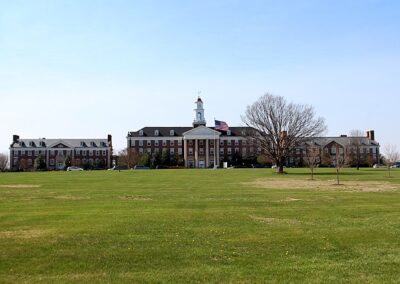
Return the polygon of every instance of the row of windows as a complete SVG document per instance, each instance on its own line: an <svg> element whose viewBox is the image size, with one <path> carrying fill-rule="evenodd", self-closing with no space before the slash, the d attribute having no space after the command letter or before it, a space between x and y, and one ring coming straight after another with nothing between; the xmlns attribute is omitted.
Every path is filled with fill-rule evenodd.
<svg viewBox="0 0 400 284"><path fill-rule="evenodd" d="M239 153L240 152L240 148L227 148L226 150L226 154L230 155L235 152ZM151 148L145 148L147 149L139 148L139 153L142 154L145 152L151 154L152 152ZM190 147L188 149L188 155L194 155L194 148ZM200 148L198 154L200 155L204 155L204 148ZM173 149L169 149L170 156L175 154L175 149L171 148ZM247 149L243 147L241 153L244 155L248 154L247 153ZM178 148L178 155L182 155L183 151L182 148ZM222 156L223 155L225 154L225 150L220 148L219 152ZM209 150L209 154L214 155L214 150L215 149L211 148ZM160 149L155 147L154 152L155 153L159 153ZM250 148L250 153L254 153L254 148ZM257 153L261 153L261 148L257 148ZM164 149L162 150L166 150L168 149Z"/></svg>
<svg viewBox="0 0 400 284"><path fill-rule="evenodd" d="M107 154L107 150L77 150L76 149L75 154L76 155L87 156L85 155L93 156L94 153L95 155L96 156L101 156L99 155L106 156ZM18 155L25 156L32 156L45 155L47 151L36 150L32 151L28 150L30 151L20 150L22 151L14 151L13 155L16 156L20 156ZM49 153L52 157L60 153L63 155L72 155L72 151L66 150L50 150Z"/></svg>
<svg viewBox="0 0 400 284"><path fill-rule="evenodd" d="M138 140L138 145L143 147L145 143L148 146L153 146L151 145L157 146L161 145L163 146L167 146L168 142L169 141L169 145L171 146L175 146L175 140L146 140L147 141L142 140ZM225 141L227 146L239 146L240 144L240 140L224 140L220 140L220 145L223 146L225 145ZM192 140L188 140L188 146L192 146L196 143ZM203 146L204 144L204 140L198 140L198 144L199 146ZM178 146L182 146L182 140L177 140L177 144ZM137 141L133 140L131 142L131 146L135 146ZM247 144L246 140L242 140L242 146L248 145ZM211 146L214 146L214 140L209 140Z"/></svg>

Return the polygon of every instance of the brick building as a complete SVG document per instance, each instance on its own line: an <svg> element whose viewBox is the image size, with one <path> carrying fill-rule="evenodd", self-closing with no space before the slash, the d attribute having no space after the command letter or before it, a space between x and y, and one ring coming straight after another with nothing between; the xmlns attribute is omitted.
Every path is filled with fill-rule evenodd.
<svg viewBox="0 0 400 284"><path fill-rule="evenodd" d="M72 165L88 168L108 168L111 166L112 146L112 136L110 135L105 139L47 139L43 138L39 139L22 139L17 135L13 135L13 141L10 147L10 168L13 170L34 170L35 161L39 156L43 159L48 170L64 170L67 158L70 159Z"/></svg>
<svg viewBox="0 0 400 284"><path fill-rule="evenodd" d="M260 146L256 141L246 138L245 134L248 127L231 127L226 131L217 130L213 127L207 127L204 112L203 103L200 97L196 102L195 115L192 126L184 127L145 127L135 132L129 132L127 136L127 147L139 155L147 153L152 157L156 155L160 155L165 151L177 164L179 160L183 166L190 168L202 168L213 167L215 164L219 166L224 162L234 163L238 161L250 161L253 163L257 163L257 158L262 152ZM335 162L336 149L342 156L354 150L354 141L357 141L357 154L360 150L360 156L370 163L379 163L379 143L375 142L374 131L368 131L367 137L348 137L343 135L339 137L324 137L316 138L296 147L287 161L287 166L300 166L304 165L306 150L311 144L320 148L320 158L322 163L328 154L331 158L329 164L334 166Z"/></svg>

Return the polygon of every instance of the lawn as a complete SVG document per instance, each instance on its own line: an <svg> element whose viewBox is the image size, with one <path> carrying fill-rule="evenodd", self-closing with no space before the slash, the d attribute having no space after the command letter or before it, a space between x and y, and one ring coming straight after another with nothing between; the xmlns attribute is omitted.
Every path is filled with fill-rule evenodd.
<svg viewBox="0 0 400 284"><path fill-rule="evenodd" d="M114 283L199 283L260 283L270 282L299 283L400 283L400 170L393 170L391 179L384 169L346 169L342 171L341 185L333 186L335 177L333 169L317 169L316 181L311 181L308 169L287 169L288 174L279 176L270 169L171 170L15 173L0 174L0 283L32 282L53 283L79 282Z"/></svg>

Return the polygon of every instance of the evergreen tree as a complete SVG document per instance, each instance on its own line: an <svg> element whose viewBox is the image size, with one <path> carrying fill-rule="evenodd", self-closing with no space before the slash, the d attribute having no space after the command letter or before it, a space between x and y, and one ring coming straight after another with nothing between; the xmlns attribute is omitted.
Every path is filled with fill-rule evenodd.
<svg viewBox="0 0 400 284"><path fill-rule="evenodd" d="M42 155L40 155L35 159L34 164L35 171L36 170L44 170L48 167L46 167L46 163Z"/></svg>

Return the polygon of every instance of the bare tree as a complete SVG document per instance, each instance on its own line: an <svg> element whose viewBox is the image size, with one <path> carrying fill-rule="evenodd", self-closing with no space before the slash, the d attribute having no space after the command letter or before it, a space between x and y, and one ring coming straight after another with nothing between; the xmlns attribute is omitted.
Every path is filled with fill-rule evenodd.
<svg viewBox="0 0 400 284"><path fill-rule="evenodd" d="M246 135L257 140L262 148L264 154L276 164L278 173L283 173L283 167L292 150L298 145L300 145L306 141L318 136L322 134L326 129L325 123L323 118L316 118L313 107L306 105L301 105L287 102L284 97L266 94L251 105L248 106L242 120L251 130Z"/></svg>
<svg viewBox="0 0 400 284"><path fill-rule="evenodd" d="M320 147L319 147L313 143L314 144L306 148L306 163L310 169L311 171L311 180L314 180L314 170L319 164L321 160L320 157Z"/></svg>
<svg viewBox="0 0 400 284"><path fill-rule="evenodd" d="M384 147L384 153L387 166L389 175L389 178L391 175L390 168L395 162L399 160L400 156L396 146L394 145L389 144Z"/></svg>
<svg viewBox="0 0 400 284"><path fill-rule="evenodd" d="M0 171L4 171L6 170L8 166L8 162L9 160L8 155L1 153L0 154Z"/></svg>
<svg viewBox="0 0 400 284"><path fill-rule="evenodd" d="M352 162L356 162L355 163L358 171L360 166L361 160L361 149L363 134L364 136L363 131L362 131L358 129L355 129L350 132L351 146L349 153L350 155L351 153L351 158Z"/></svg>
<svg viewBox="0 0 400 284"><path fill-rule="evenodd" d="M118 162L119 165L125 165L129 168L133 167L138 162L139 158L139 156L135 150L131 148L125 148L125 149L119 152L118 155L119 155Z"/></svg>

